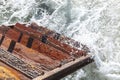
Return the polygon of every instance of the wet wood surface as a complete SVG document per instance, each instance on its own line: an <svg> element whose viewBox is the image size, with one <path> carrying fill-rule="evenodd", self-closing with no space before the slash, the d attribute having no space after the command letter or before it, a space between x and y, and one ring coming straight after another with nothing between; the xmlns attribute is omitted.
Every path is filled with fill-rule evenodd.
<svg viewBox="0 0 120 80"><path fill-rule="evenodd" d="M39 80L57 80L61 78L90 63L93 62L93 59L89 58L92 56L87 54L89 51L89 49L84 45L74 40L64 36L60 34L38 25L34 23L32 23L28 25L24 24L16 23L15 25L7 26L0 26L0 50L4 50L3 51L0 56L0 60L1 60L0 64L4 66L5 65L7 66L5 69L9 71L9 68L7 68L8 67L10 67L10 72L12 68L14 73L19 75L13 75L16 79L14 80L32 80L30 79ZM3 56L9 56L9 58L8 59ZM14 57L17 60L13 60ZM17 66L20 65L21 63L21 66ZM15 62L16 64L16 65L14 64ZM22 65L23 63L24 65L24 66ZM13 73L8 73L11 74ZM20 77L23 76L22 78ZM13 65L12 63L13 61Z"/></svg>

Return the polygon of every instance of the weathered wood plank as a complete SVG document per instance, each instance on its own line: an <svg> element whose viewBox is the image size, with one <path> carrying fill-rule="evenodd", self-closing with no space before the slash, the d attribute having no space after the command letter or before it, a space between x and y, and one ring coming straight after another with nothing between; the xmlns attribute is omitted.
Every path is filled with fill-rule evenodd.
<svg viewBox="0 0 120 80"><path fill-rule="evenodd" d="M74 40L59 34L46 28L41 27L43 26L38 26L38 25L34 23L27 25L30 27L26 27L26 24L24 24L16 23L15 25L5 26L0 26L0 64L4 64L16 71L16 73L21 73L21 76L24 75L23 78L25 75L25 80L30 79L35 80L58 80L63 77L75 71L80 68L85 66L94 61L91 57L92 56L88 54L89 50L86 46ZM24 80L24 79L19 78L21 79L19 80Z"/></svg>
<svg viewBox="0 0 120 80"><path fill-rule="evenodd" d="M71 73L72 73L78 69L79 69L89 64L90 63L91 63L95 60L91 59L91 57L92 56L88 55L84 57L81 57L77 59L74 61L68 62L70 63L65 64L62 66L51 71L46 73L42 76L40 76L32 80L58 80L66 76Z"/></svg>

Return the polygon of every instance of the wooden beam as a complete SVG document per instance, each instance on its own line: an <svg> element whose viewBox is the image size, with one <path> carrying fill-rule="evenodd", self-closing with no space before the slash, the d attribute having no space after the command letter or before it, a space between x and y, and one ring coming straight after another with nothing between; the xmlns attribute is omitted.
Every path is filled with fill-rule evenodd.
<svg viewBox="0 0 120 80"><path fill-rule="evenodd" d="M46 73L42 76L40 76L32 80L58 80L66 76L71 73L72 73L77 70L83 67L88 64L93 62L95 60L91 59L91 57L92 56L88 55L84 57L81 57L77 59L74 61L72 61L66 64L51 71Z"/></svg>

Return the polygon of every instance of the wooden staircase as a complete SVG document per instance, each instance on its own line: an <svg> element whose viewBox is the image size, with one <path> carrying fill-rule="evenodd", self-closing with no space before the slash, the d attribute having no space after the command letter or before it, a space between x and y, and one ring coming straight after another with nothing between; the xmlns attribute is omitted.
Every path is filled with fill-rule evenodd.
<svg viewBox="0 0 120 80"><path fill-rule="evenodd" d="M86 46L74 40L64 36L60 34L38 25L34 23L28 24L23 24L17 23L14 25L6 26L4 25L0 26L0 66L4 67L14 74L17 78L13 77L14 79L15 80L57 80L75 71L80 68L81 68L94 61L91 57L92 56L88 54L89 50ZM2 78L4 77L0 77L0 79ZM10 74L12 73L7 73Z"/></svg>

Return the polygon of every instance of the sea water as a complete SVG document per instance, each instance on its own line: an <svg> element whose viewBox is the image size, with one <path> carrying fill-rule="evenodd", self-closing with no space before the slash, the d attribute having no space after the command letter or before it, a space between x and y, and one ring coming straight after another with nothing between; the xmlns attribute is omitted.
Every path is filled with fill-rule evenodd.
<svg viewBox="0 0 120 80"><path fill-rule="evenodd" d="M95 63L90 64L87 66L68 76L62 79L63 80L120 80L120 0L0 0L0 24L13 24L17 22L25 23L27 22L32 23L30 22L35 22L40 25L44 25L43 26L56 31L67 36L76 40L86 45L90 48L91 51L90 54L94 55Z"/></svg>

